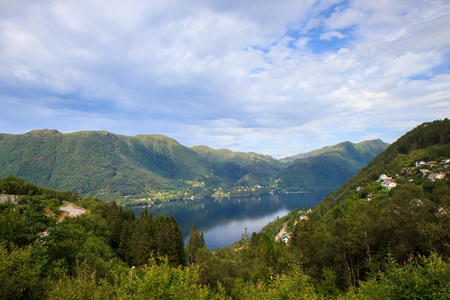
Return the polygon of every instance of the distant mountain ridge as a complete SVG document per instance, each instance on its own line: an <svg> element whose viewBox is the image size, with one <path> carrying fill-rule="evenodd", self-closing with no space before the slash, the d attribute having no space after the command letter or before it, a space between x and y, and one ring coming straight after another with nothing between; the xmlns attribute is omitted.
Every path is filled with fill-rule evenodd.
<svg viewBox="0 0 450 300"><path fill-rule="evenodd" d="M340 173L339 178L347 179L374 156L383 150L384 143L378 140L354 144L347 142L321 149L310 157L289 162L256 153L235 152L224 149L216 150L205 146L185 147L173 139L162 135L147 135L125 136L103 131L85 131L63 134L57 130L33 130L25 134L0 134L0 177L12 175L21 177L30 182L46 187L77 192L82 195L90 195L103 198L107 195L125 196L130 195L145 195L151 192L163 190L177 190L188 189L190 193L206 195L211 195L215 187L228 188L235 186L271 185L281 178L283 189L288 187L307 189L336 188L340 183L330 183L320 178ZM325 163L333 168L313 169ZM312 173L307 179L297 174ZM202 183L191 183L197 181Z"/></svg>
<svg viewBox="0 0 450 300"><path fill-rule="evenodd" d="M340 145L344 143L350 143L358 150L365 153L367 157L367 162L366 163L370 161L370 157L375 156L379 153L380 149L385 150L389 144L384 142L379 139L373 139L375 140L370 140L357 143L352 143L348 141L343 142L335 145L328 146L318 149L314 150L304 153L300 153L296 155L284 157L278 160L283 163L291 163L298 159L304 159L310 157L314 157L318 156L327 152L334 151Z"/></svg>
<svg viewBox="0 0 450 300"><path fill-rule="evenodd" d="M356 144L349 142L343 142L333 146L326 147L310 152L283 159L282 161L289 162L293 157L297 158L287 167L278 174L281 181L280 185L284 188L295 187L300 190L305 189L310 189L314 190L323 189L336 189L355 174L363 167L375 156L385 150L389 144L385 143L380 140L374 140L370 141L366 141Z"/></svg>

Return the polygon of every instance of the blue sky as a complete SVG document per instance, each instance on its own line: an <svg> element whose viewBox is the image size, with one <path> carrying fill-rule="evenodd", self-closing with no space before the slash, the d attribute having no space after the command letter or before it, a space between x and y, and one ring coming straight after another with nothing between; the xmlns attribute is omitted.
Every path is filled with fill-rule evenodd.
<svg viewBox="0 0 450 300"><path fill-rule="evenodd" d="M189 0L149 1L24 1L0 1L0 133L21 133L45 128L68 132L87 130L105 130L124 135L163 134L175 139L185 146L204 145L236 151L255 152L280 157L304 152L345 141L357 142L377 138L390 143L422 122L450 117L450 1L389 0L371 1L362 0L230 1Z"/></svg>

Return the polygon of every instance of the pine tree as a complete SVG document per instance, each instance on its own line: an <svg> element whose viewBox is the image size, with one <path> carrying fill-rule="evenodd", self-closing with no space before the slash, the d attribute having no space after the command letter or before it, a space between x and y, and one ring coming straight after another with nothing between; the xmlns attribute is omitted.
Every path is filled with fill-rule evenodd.
<svg viewBox="0 0 450 300"><path fill-rule="evenodd" d="M128 263L131 263L131 239L133 231L132 224L128 223L128 221L124 221L123 223L122 230L120 238L120 242L118 252L122 259Z"/></svg>
<svg viewBox="0 0 450 300"><path fill-rule="evenodd" d="M147 263L149 259L152 255L155 249L154 244L154 227L152 215L145 210L141 215L141 217L135 221L135 225L132 236L131 241L131 248L130 250L132 259L131 260L134 265L143 265Z"/></svg>
<svg viewBox="0 0 450 300"><path fill-rule="evenodd" d="M171 244L170 248L168 248L169 255L171 255L173 262L177 265L185 265L186 263L186 259L185 254L183 237L182 236L181 231L175 218L173 216L168 220L169 226L170 224L171 240ZM203 242L204 244L204 240L203 238Z"/></svg>
<svg viewBox="0 0 450 300"><path fill-rule="evenodd" d="M196 261L196 256L198 249L199 249L206 246L205 241L203 235L203 233L200 234L198 230L195 225L194 225L191 230L188 238L187 245L189 258L189 262L192 263Z"/></svg>

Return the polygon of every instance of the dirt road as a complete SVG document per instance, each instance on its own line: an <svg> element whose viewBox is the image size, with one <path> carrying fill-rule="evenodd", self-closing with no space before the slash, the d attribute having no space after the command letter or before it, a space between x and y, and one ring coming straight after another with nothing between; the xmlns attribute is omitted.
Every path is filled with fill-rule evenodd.
<svg viewBox="0 0 450 300"><path fill-rule="evenodd" d="M81 209L75 208L72 204L68 202L64 202L64 203L66 206L64 207L60 207L59 210L62 211L66 212L70 217L75 217L86 213L86 211L85 209Z"/></svg>

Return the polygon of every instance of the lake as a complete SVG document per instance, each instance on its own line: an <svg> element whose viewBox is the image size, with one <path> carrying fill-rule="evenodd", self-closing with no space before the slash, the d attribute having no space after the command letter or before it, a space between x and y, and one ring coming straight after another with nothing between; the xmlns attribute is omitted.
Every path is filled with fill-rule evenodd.
<svg viewBox="0 0 450 300"><path fill-rule="evenodd" d="M151 212L154 218L160 214L167 216L174 216L179 224L185 243L193 224L197 227L199 231L204 233L205 241L210 250L214 250L217 248L228 247L241 238L247 227L247 232L250 236L253 232L259 232L266 225L270 222L289 213L293 209L297 208L301 210L304 206L308 208L316 205L331 191L318 191L309 193L284 193L280 194L216 199L188 200L179 200L156 206L146 207L149 212ZM141 206L137 207L127 207L134 211L136 216L140 216L144 208Z"/></svg>

